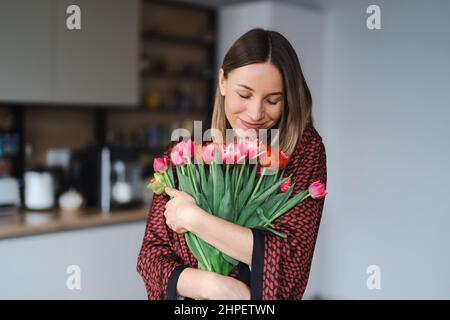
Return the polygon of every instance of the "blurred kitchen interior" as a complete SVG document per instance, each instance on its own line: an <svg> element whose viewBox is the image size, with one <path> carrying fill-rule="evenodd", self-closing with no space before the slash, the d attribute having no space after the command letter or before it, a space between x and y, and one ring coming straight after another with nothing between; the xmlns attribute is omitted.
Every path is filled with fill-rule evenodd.
<svg viewBox="0 0 450 320"><path fill-rule="evenodd" d="M445 228L449 223L450 208L445 199L444 190L449 190L449 151L443 138L450 136L448 124L450 96L446 87L450 81L450 45L448 39L450 3L443 0L436 0L432 7L421 1L314 0L260 1L194 0L186 1L131 0L123 1L94 0L0 0L0 257L0 299L146 299L145 288L135 268L145 226L145 219L152 195L146 184L152 173L152 159L161 155L174 127L192 130L193 120L202 120L204 129L209 127L218 67L226 51L236 38L254 26L280 31L291 41L300 57L303 69L313 96L315 125L324 140L327 152L329 195L326 202L310 279L305 298L372 299L445 298L450 296L449 259L443 251L450 241ZM368 30L366 26L367 6L381 5L383 30ZM378 265L382 271L382 290L369 290L366 285L369 265ZM81 8L81 30L67 30L67 7L73 3ZM70 265L78 265L82 273L82 290L69 290L66 284ZM439 184L439 190L427 190L426 186Z"/></svg>

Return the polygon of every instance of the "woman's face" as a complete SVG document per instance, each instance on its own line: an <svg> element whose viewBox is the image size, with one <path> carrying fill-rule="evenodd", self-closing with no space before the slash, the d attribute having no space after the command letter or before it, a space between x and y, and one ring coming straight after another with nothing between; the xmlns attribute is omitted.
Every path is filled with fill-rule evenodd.
<svg viewBox="0 0 450 320"><path fill-rule="evenodd" d="M284 96L282 76L278 69L271 63L255 63L235 69L229 73L226 80L223 75L223 68L219 72L219 86L220 92L225 98L225 113L228 121L233 129L244 134L250 131L256 132L260 129L269 129L273 127L281 117L284 103L283 98Z"/></svg>

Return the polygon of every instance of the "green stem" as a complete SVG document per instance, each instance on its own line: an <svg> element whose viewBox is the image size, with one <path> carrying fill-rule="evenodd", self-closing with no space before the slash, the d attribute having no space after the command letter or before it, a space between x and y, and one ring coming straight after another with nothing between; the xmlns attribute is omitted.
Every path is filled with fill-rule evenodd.
<svg viewBox="0 0 450 320"><path fill-rule="evenodd" d="M204 265L206 265L207 269L209 269L205 271L212 271L212 267L210 263L208 261L201 247L196 235L192 233L190 233L191 239L194 241L194 244L199 252Z"/></svg>
<svg viewBox="0 0 450 320"><path fill-rule="evenodd" d="M235 199L237 195L237 193L240 187L240 183L241 179L244 169L245 165L246 167L246 162L243 162L245 163L241 166L238 178L238 180L236 184L236 189L234 195Z"/></svg>
<svg viewBox="0 0 450 320"><path fill-rule="evenodd" d="M228 190L228 185L227 180L228 180L227 178L229 174L229 169L230 165L228 164L226 164L225 180L225 190Z"/></svg>
<svg viewBox="0 0 450 320"><path fill-rule="evenodd" d="M193 166L191 162L189 161L188 165L188 169L190 174L189 175L191 180L196 193L199 193L195 177L192 166Z"/></svg>
<svg viewBox="0 0 450 320"><path fill-rule="evenodd" d="M261 172L261 174L257 183L257 184L250 197L250 201L253 198L259 188L261 183L262 183L262 181L266 168L264 167Z"/></svg>
<svg viewBox="0 0 450 320"><path fill-rule="evenodd" d="M163 175L166 181L166 183L170 188L174 188L174 186L173 186L171 181L167 173L167 171L163 171Z"/></svg>
<svg viewBox="0 0 450 320"><path fill-rule="evenodd" d="M270 218L268 222L265 223L264 226L265 227L271 224L273 221L286 212L285 208L282 207L279 211L279 212L275 214L272 218ZM300 202L304 200L310 196L309 192L298 202Z"/></svg>

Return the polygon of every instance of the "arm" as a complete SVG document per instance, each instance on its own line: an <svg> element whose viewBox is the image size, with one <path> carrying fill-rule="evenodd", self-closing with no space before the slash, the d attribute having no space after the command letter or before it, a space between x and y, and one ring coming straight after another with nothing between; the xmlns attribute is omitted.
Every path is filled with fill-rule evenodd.
<svg viewBox="0 0 450 320"><path fill-rule="evenodd" d="M165 188L166 193L173 198L167 203L165 212L166 222L175 232L182 233L188 231L193 233L219 250L241 262L248 264L251 262L251 258L253 247L253 238L251 229L238 225L208 213L196 205L195 201L191 196L184 192L175 189Z"/></svg>
<svg viewBox="0 0 450 320"><path fill-rule="evenodd" d="M253 237L251 229L235 224L210 214L197 207L193 218L187 225L188 230L229 256L248 265L251 264L251 259L253 248Z"/></svg>
<svg viewBox="0 0 450 320"><path fill-rule="evenodd" d="M218 240L224 248L228 248L230 251L234 249L232 245L224 245L231 235L226 232L232 232L232 237L238 236L234 241L236 247L240 238L245 239L238 233L242 232L240 228L244 229L250 237L251 242L252 238L251 230L233 224L218 218L212 221L208 219L201 221L202 215L212 216L211 215L200 210L191 196L184 192L179 191L175 189L166 188L166 192L173 198L165 204L166 209L164 213L166 219L165 223L178 233L183 233L189 230L192 221L199 221L194 226L208 230L203 234L211 237L212 241ZM246 284L232 277L224 276L211 272L207 272L191 268L187 268L176 278L170 283L176 283L177 294L188 297L212 300L235 299L250 299L250 291ZM217 237L213 234L216 229L221 234ZM220 237L223 237L225 242L221 243ZM248 247L249 255L251 255L251 248ZM224 230L219 229L224 225Z"/></svg>
<svg viewBox="0 0 450 320"><path fill-rule="evenodd" d="M234 278L228 276L224 276L214 273L192 268L186 268L179 277L177 285L177 291L179 295L197 299L216 300L225 300L229 299L236 300L250 300L250 289L242 282Z"/></svg>
<svg viewBox="0 0 450 320"><path fill-rule="evenodd" d="M179 270L184 267L177 255L172 251L169 245L169 238L166 225L165 226L163 213L166 200L161 196L155 195L151 206L147 220L145 233L141 249L138 257L137 270L144 281L149 299L164 299L168 298L168 289L169 279L173 273L175 275L183 270Z"/></svg>

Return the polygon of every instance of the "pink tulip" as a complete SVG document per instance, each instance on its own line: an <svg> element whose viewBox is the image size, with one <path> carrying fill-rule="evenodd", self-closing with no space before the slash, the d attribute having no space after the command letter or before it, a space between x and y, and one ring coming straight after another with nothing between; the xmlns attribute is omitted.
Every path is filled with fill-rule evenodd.
<svg viewBox="0 0 450 320"><path fill-rule="evenodd" d="M319 181L316 181L309 186L309 193L313 199L320 199L324 198L327 194L324 184Z"/></svg>
<svg viewBox="0 0 450 320"><path fill-rule="evenodd" d="M237 162L240 163L245 159L251 160L255 160L259 155L260 150L261 142L254 137L248 137L241 139L238 141L236 149L237 149Z"/></svg>
<svg viewBox="0 0 450 320"><path fill-rule="evenodd" d="M174 165L175 166L179 166L184 165L188 162L187 161L185 157L184 158L181 151L176 149L172 151L170 155L171 160Z"/></svg>
<svg viewBox="0 0 450 320"><path fill-rule="evenodd" d="M219 158L222 164L235 164L237 159L237 149L234 143L231 143L227 145L222 144L218 146L219 154L218 152Z"/></svg>
<svg viewBox="0 0 450 320"><path fill-rule="evenodd" d="M159 158L155 158L153 164L154 171L160 173L168 169L168 159L165 157L161 157Z"/></svg>
<svg viewBox="0 0 450 320"><path fill-rule="evenodd" d="M291 185L291 180L290 178L288 179L280 186L279 191L282 193L287 192Z"/></svg>
<svg viewBox="0 0 450 320"><path fill-rule="evenodd" d="M203 156L203 161L207 164L209 164L214 161L215 145L212 143L209 144L203 147L202 158Z"/></svg>
<svg viewBox="0 0 450 320"><path fill-rule="evenodd" d="M179 151L180 152L180 156L187 158L188 158L194 155L195 148L194 145L194 141L191 139L187 140L189 141L182 141L177 144L176 147Z"/></svg>

